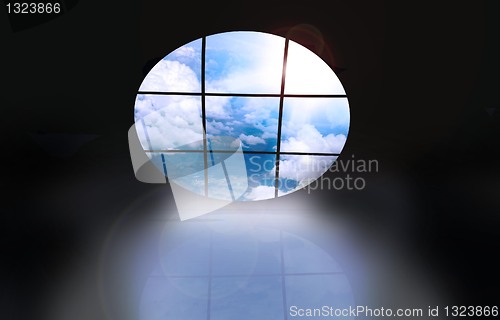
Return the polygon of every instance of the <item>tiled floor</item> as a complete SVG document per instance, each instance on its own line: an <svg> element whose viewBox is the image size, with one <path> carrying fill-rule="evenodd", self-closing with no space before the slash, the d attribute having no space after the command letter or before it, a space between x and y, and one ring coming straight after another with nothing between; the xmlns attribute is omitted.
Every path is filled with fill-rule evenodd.
<svg viewBox="0 0 500 320"><path fill-rule="evenodd" d="M260 319L264 320L283 319L282 280L280 276L255 276L253 277L217 277L212 280L212 291L210 311L211 314L210 319L217 320L234 319L249 320Z"/></svg>
<svg viewBox="0 0 500 320"><path fill-rule="evenodd" d="M140 312L140 320L172 319L193 320L218 320L291 319L288 308L295 306L302 308L319 308L324 305L339 307L347 307L354 304L350 284L337 262L322 249L306 239L276 228L266 228L214 219L205 221L178 223L167 231L159 247L159 265L148 279L143 291Z"/></svg>

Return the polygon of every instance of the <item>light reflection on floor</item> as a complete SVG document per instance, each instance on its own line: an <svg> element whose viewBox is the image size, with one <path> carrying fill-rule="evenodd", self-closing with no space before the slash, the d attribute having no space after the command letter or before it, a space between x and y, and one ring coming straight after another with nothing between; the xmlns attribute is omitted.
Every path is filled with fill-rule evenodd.
<svg viewBox="0 0 500 320"><path fill-rule="evenodd" d="M231 218L210 216L206 219L167 223L158 248L158 260L143 288L139 309L139 320L173 319L192 320L209 319L214 320L241 319L291 319L288 308L295 306L302 308L320 308L325 305L340 308L347 308L355 303L350 284L337 261L316 244L276 224L254 223L250 220L239 219L234 214ZM323 317L318 316L307 319L318 319Z"/></svg>

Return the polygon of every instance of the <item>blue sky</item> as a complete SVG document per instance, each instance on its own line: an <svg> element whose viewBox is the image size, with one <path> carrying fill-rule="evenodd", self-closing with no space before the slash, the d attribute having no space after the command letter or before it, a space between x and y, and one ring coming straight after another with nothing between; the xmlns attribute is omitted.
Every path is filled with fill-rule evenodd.
<svg viewBox="0 0 500 320"><path fill-rule="evenodd" d="M285 38L258 32L229 32L206 37L205 82L206 92L280 94ZM281 151L302 152L340 153L346 141L349 127L349 106L346 98L293 98L285 97L284 102L281 147ZM201 113L201 98L196 96L181 96L146 95L138 94L135 109L136 126L142 146L146 149L177 149L189 145L190 149L203 150L203 131ZM243 151L276 151L278 126L279 98L269 97L216 97L208 96L205 100L208 139L223 136L239 139ZM201 38L179 48L168 55L153 68L140 86L140 91L182 92L201 93ZM303 46L290 40L288 52L285 86L285 94L345 94L343 87L334 73L324 61ZM337 157L301 156L282 156L280 160L280 195L293 191L308 184L323 174ZM247 154L244 158L248 173L248 177L236 177L236 184L242 178L247 179L249 188L239 200L260 200L274 197L274 154L250 158ZM198 174L185 179L185 187L196 192L203 192L203 175ZM222 180L208 188L228 188ZM229 195L215 190L212 194ZM201 157L192 155L193 159Z"/></svg>
<svg viewBox="0 0 500 320"><path fill-rule="evenodd" d="M217 104L217 97L206 97L206 103L207 125L207 136L227 135L241 140L243 144L243 150L254 151L276 151L279 107L279 98L241 97L236 97L228 99L224 107L224 116L213 116L212 110L212 106Z"/></svg>

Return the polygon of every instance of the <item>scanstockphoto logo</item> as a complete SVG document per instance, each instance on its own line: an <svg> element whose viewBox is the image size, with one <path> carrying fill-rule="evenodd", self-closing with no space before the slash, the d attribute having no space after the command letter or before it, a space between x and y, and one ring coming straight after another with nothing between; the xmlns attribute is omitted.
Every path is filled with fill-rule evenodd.
<svg viewBox="0 0 500 320"><path fill-rule="evenodd" d="M340 174L340 176L331 177L331 176L323 174L320 178L311 182L306 188L307 192L309 193L313 190L362 190L366 188L366 179L360 174L374 173L378 173L379 169L379 162L375 159L356 159L354 154L350 159L339 159L327 170L330 172Z"/></svg>
<svg viewBox="0 0 500 320"><path fill-rule="evenodd" d="M365 178L366 174L378 173L379 169L379 162L375 159L366 159L358 158L353 154L350 158L334 159L331 157L311 156L299 159L285 156L280 160L279 168L282 179L277 181L279 190L290 190L298 188L304 188L309 194L315 190L362 190L366 188L367 183ZM276 166L275 161L270 160L262 162L259 157L250 157L250 163L255 164L248 169L248 176L250 181L257 181L262 180L261 171L264 170L275 174ZM270 183L274 183L274 177L269 178Z"/></svg>

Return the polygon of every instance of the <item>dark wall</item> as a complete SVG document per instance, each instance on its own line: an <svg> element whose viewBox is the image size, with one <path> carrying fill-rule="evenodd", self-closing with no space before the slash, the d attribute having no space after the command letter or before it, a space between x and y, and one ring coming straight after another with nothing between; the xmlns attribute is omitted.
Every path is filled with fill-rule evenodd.
<svg viewBox="0 0 500 320"><path fill-rule="evenodd" d="M326 208L332 200L354 210L346 218L363 229L393 234L392 239L439 270L460 303L484 305L498 300L499 264L494 258L499 248L500 177L498 157L500 151L499 48L500 24L496 16L500 6L492 2L434 2L420 3L369 1L264 1L228 2L148 1L138 2L68 2L64 15L32 25L8 19L6 12L0 14L1 53L2 165L0 218L3 267L7 268L0 277L6 299L5 312L18 317L32 317L43 305L43 296L56 281L78 265L86 265L87 249L101 246L111 226L131 200L163 186L141 184L134 178L128 153L127 130L133 123L133 106L135 94L150 63L189 41L214 33L233 30L257 30L285 35L292 29L296 40L317 49L320 34L326 46L318 54L336 70L347 92L351 109L351 125L348 140L342 156L378 160L379 173L366 175L367 189L359 192L319 191L309 197ZM392 223L406 214L411 215L405 236L398 233L399 224ZM394 180L410 187L408 197L399 197ZM313 40L294 26L305 25L314 26Z"/></svg>

